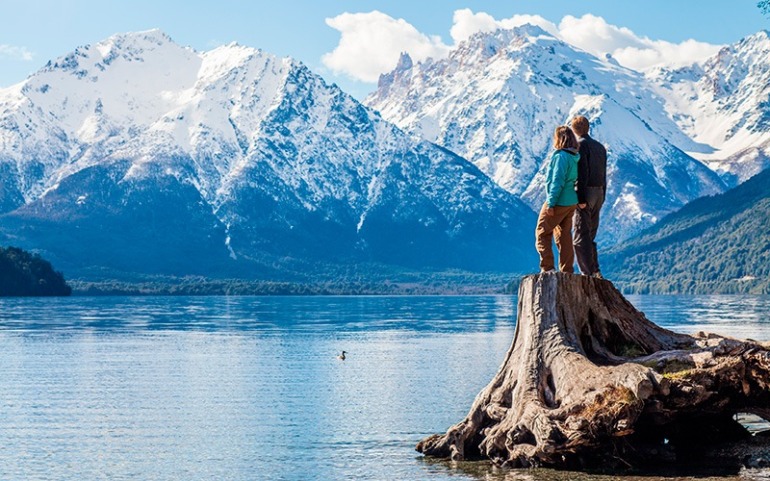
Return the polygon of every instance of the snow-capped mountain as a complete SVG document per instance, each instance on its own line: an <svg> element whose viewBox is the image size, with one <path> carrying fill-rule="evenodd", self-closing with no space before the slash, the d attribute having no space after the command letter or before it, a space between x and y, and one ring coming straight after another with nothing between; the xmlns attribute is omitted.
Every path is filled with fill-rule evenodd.
<svg viewBox="0 0 770 481"><path fill-rule="evenodd" d="M745 180L770 166L770 32L761 31L732 45L725 47L703 64L674 70L657 69L647 73L656 92L666 99L666 107L670 116L688 136L700 144L700 148L688 149L688 153L724 176L726 181L731 185Z"/></svg>
<svg viewBox="0 0 770 481"><path fill-rule="evenodd" d="M666 214L700 196L721 192L726 187L719 176L685 152L701 150L706 147L687 136L669 114L662 97L656 95L643 74L619 66L611 57L599 59L554 37L538 27L527 25L517 28L477 34L457 46L446 59L414 62L404 55L395 70L381 77L377 90L364 102L380 112L384 118L415 135L443 146L470 160L507 190L521 197L537 210L544 200L542 178L554 128L577 114L584 114L592 122L592 135L608 147L609 159L607 200L600 242L611 243L649 226Z"/></svg>
<svg viewBox="0 0 770 481"><path fill-rule="evenodd" d="M179 45L158 30L115 36L52 61L23 82L0 92L0 237L8 243L39 250L63 269L82 269L85 265L129 272L226 274L253 272L252 260L266 269L284 257L336 263L370 261L420 266L528 270L536 266L530 237L535 214L514 196L500 188L472 164L445 149L414 139L296 61L234 44L203 53Z"/></svg>

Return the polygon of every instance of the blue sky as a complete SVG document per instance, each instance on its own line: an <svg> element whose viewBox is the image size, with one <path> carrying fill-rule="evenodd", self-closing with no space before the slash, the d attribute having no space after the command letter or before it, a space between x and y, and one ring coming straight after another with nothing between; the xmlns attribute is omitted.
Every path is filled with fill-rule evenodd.
<svg viewBox="0 0 770 481"><path fill-rule="evenodd" d="M0 1L0 86L8 86L20 81L51 59L66 54L77 46L99 41L115 33L159 28L167 33L178 43L203 51L233 41L262 49L281 56L289 55L301 60L333 82L360 96L373 88L373 84L360 81L364 73L355 71L358 61L355 57L341 58L334 69L330 60L322 61L322 57L335 49L340 41L341 31L328 25L326 20L346 13L368 13L376 10L393 20L402 19L417 32L441 43L437 48L451 47L454 41L450 32L456 10L469 9L475 14L484 12L495 19L504 19L523 14L537 15L557 26L567 14L581 19L586 13L601 18L610 26L628 28L637 36L655 41L661 40L677 44L691 38L709 44L731 43L760 30L770 28L770 19L763 17L754 0L647 0L643 2L554 0L544 1L369 0L320 0L246 1L220 0L216 2L140 0L129 1L52 0ZM374 45L365 54L369 56L387 56ZM362 42L361 37L350 36L351 42ZM584 22L583 28L592 28Z"/></svg>

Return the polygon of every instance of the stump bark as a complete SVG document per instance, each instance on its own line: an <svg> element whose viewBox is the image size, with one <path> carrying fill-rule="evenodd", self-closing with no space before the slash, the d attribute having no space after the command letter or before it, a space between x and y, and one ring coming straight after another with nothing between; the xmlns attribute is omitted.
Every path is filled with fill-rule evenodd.
<svg viewBox="0 0 770 481"><path fill-rule="evenodd" d="M443 433L423 439L415 448L426 455L456 460L489 459L498 465L514 467L545 466L576 469L602 468L606 469L637 468L652 464L697 462L699 456L727 443L750 443L751 434L734 419L737 413L750 413L770 421L770 352L767 345L711 334L684 335L656 326L630 304L609 281L571 274L551 273L525 277L519 286L518 317L514 340L499 370L487 387L478 394L466 418ZM746 462L740 449L729 457L734 462Z"/></svg>

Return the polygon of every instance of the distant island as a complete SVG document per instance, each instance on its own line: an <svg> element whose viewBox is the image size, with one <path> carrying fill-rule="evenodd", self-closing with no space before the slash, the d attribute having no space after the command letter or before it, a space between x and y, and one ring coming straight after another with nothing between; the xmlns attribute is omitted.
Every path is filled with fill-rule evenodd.
<svg viewBox="0 0 770 481"><path fill-rule="evenodd" d="M51 263L39 256L15 247L0 248L0 296L67 296L71 295L71 289L66 283L62 274L54 270Z"/></svg>

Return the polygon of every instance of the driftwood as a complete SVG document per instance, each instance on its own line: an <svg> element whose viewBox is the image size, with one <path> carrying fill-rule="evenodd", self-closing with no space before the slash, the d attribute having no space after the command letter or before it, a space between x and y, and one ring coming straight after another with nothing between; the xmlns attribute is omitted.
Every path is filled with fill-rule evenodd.
<svg viewBox="0 0 770 481"><path fill-rule="evenodd" d="M752 436L735 418L738 413L753 414L770 421L770 352L767 345L710 334L684 335L665 330L646 319L606 280L569 274L551 273L525 277L520 284L517 325L514 340L502 365L490 384L478 394L466 418L443 434L428 437L417 444L417 450L427 455L458 460L489 459L498 465L513 467L545 466L574 469L603 469L638 468L665 463L697 463L706 455L721 462L747 462L746 450L722 448L752 444Z"/></svg>

